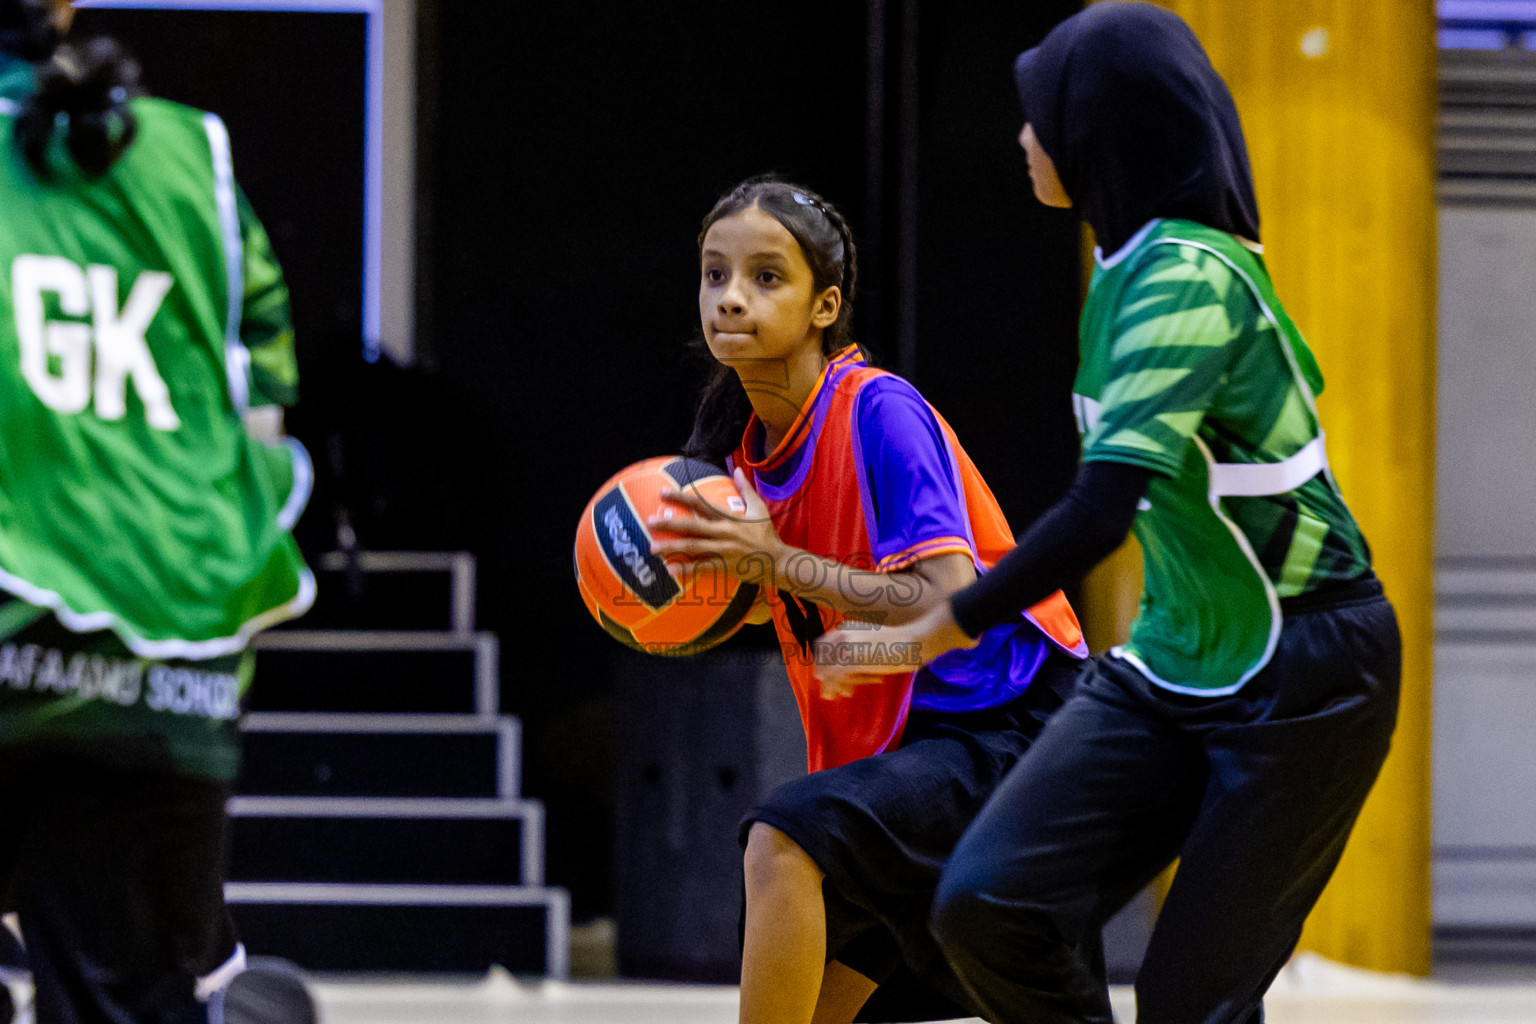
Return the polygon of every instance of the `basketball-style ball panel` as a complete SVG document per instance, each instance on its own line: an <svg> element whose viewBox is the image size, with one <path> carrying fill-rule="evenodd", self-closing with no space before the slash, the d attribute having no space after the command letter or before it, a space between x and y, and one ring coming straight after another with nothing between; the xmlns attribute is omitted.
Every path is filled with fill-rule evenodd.
<svg viewBox="0 0 1536 1024"><path fill-rule="evenodd" d="M579 594L589 614L596 618L600 615L601 609L599 605L583 579L578 564L574 568L574 574Z"/></svg>
<svg viewBox="0 0 1536 1024"><path fill-rule="evenodd" d="M589 610L603 609L620 624L626 626L645 621L653 612L640 597L626 588L623 578L613 570L602 540L592 519L592 509L590 505L584 515L575 550L576 574L585 599L590 599Z"/></svg>
<svg viewBox="0 0 1536 1024"><path fill-rule="evenodd" d="M693 655L725 640L741 627L757 599L758 587L745 585L729 573L719 556L672 557L675 574L668 572L667 561L653 554L652 543L669 536L663 527L648 527L649 518L691 514L685 507L661 498L663 489L691 492L725 515L745 512L745 503L729 477L710 463L681 457L651 458L626 468L601 486L583 513L576 537L574 564L579 593L590 614L611 636L639 649L660 655Z"/></svg>
<svg viewBox="0 0 1536 1024"><path fill-rule="evenodd" d="M716 620L714 624L693 642L693 646L699 650L705 650L727 639L741 628L757 601L761 588L754 584L742 583L738 589L726 611Z"/></svg>
<svg viewBox="0 0 1536 1024"><path fill-rule="evenodd" d="M672 515L692 514L685 507L661 499L660 492L664 489L684 491L703 500L708 507L723 515L738 515L745 512L745 504L732 480L717 467L705 462L680 457L667 460L646 460L661 463L655 472L636 478L626 477L619 483L636 508L643 506L656 509L653 513L669 519ZM657 539L670 537L663 524L651 529L652 535ZM687 556L678 556L677 562L684 563L692 560Z"/></svg>
<svg viewBox="0 0 1536 1024"><path fill-rule="evenodd" d="M637 597L650 609L659 610L679 596L681 591L668 572L665 562L650 552L651 536L644 527L622 483L597 498L591 512L593 528L597 537L600 550L609 569L622 583L625 589Z"/></svg>
<svg viewBox="0 0 1536 1024"><path fill-rule="evenodd" d="M609 635L630 647L639 648L640 646L630 631L616 622L604 612L587 587L578 570L576 578L578 590L588 611Z"/></svg>
<svg viewBox="0 0 1536 1024"><path fill-rule="evenodd" d="M729 475L713 464L683 457L679 457L661 461L659 472L674 488L702 493L708 499L715 495L723 497L728 494L740 498ZM722 511L728 511L722 505Z"/></svg>
<svg viewBox="0 0 1536 1024"><path fill-rule="evenodd" d="M599 610L598 615L598 622L606 632L615 639L634 649L644 652L645 648L634 636L631 632L620 625Z"/></svg>

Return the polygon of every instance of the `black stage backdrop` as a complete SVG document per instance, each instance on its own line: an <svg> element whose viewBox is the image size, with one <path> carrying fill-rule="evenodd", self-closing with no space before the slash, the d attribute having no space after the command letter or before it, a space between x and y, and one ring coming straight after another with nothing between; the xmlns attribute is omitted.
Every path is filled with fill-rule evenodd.
<svg viewBox="0 0 1536 1024"><path fill-rule="evenodd" d="M426 0L423 10L421 339L461 420L459 441L475 451L466 505L482 567L481 625L502 635L504 706L526 718L528 792L549 801L549 880L572 888L577 920L611 911L612 644L585 615L572 582L569 544L579 510L606 476L638 458L676 451L688 432L699 367L684 350L696 332L696 226L719 193L742 177L773 169L803 181L842 207L853 225L869 275L855 313L855 328L887 366L905 368L955 428L1019 530L1067 487L1077 455L1069 401L1079 291L1078 230L1070 215L1041 208L1030 196L1010 71L1012 56L1078 7L1070 0L1031 3L839 3L497 4ZM872 19L879 39L873 91L867 73Z"/></svg>
<svg viewBox="0 0 1536 1024"><path fill-rule="evenodd" d="M235 174L267 230L290 285L303 378L314 378L327 353L349 360L362 351L363 208L365 114L366 20L363 14L281 12L88 9L78 13L74 36L109 35L119 40L142 64L144 85L152 94L218 113L230 130Z"/></svg>

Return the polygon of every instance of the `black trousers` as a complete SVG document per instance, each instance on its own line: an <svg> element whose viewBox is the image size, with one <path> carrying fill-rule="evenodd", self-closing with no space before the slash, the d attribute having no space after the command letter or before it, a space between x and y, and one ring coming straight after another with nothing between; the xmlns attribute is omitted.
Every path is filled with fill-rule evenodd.
<svg viewBox="0 0 1536 1024"><path fill-rule="evenodd" d="M932 925L946 956L984 1015L1000 1024L1109 1023L1104 985L1083 960L1084 939L1176 857L1181 860L1136 982L1138 1024L1255 1024L1262 1021L1262 996L1293 950L1305 919L1337 864L1354 822L1386 756L1397 710L1401 654L1395 615L1374 580L1353 586L1324 606L1288 610L1272 661L1235 694L1223 697L1182 696L1157 686L1120 658L1102 658L1083 674L1077 694L1056 714L962 838L942 873Z"/></svg>
<svg viewBox="0 0 1536 1024"><path fill-rule="evenodd" d="M226 835L226 785L175 774L104 768L80 756L34 755L0 749L0 910L18 912L36 987L37 1024L205 1024L208 1009L193 996L196 979L215 970L235 951L235 939L222 899L222 873Z"/></svg>

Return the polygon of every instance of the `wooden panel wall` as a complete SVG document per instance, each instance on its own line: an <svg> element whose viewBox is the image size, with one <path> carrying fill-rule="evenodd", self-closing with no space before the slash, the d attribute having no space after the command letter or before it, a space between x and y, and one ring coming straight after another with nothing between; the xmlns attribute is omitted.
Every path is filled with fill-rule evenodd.
<svg viewBox="0 0 1536 1024"><path fill-rule="evenodd" d="M1191 24L1232 89L1246 132L1254 169L1266 256L1280 295L1317 354L1328 383L1320 402L1333 469L1373 548L1378 572L1399 612L1404 638L1403 702L1392 754L1356 830L1343 863L1307 926L1302 945L1331 958L1374 969L1426 973L1430 965L1430 705L1435 392L1434 13L1431 0L1162 0ZM1127 588L1140 586L1128 573L1118 588L1100 572L1085 587L1088 617L1114 627L1123 616Z"/></svg>

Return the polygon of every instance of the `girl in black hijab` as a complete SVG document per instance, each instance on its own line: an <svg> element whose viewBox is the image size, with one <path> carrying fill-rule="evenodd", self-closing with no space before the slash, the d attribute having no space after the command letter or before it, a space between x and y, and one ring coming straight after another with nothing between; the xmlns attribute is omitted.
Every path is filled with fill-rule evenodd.
<svg viewBox="0 0 1536 1024"><path fill-rule="evenodd" d="M881 631L882 642L918 644L925 662L960 646L1081 574L1117 548L1133 525L1144 554L1146 590L1128 642L1095 661L1023 759L1006 778L948 860L935 901L933 929L957 973L989 1020L1007 1024L1111 1022L1106 989L1094 957L1101 924L1176 857L1181 861L1137 978L1137 1024L1257 1024L1263 997L1332 872L1386 754L1396 715L1401 652L1395 617L1371 568L1369 550L1329 471L1314 399L1323 382L1314 358L1275 294L1262 258L1251 173L1234 102L1191 31L1176 15L1146 3L1101 2L1061 24L1014 66L1026 123L1020 138L1040 201L1079 209L1102 243L1080 326L1081 359L1073 397L1083 437L1083 465L1069 493L1038 520L993 570L907 626ZM819 666L832 686L861 683L859 666ZM870 636L828 634L828 650Z"/></svg>
<svg viewBox="0 0 1536 1024"><path fill-rule="evenodd" d="M1195 35L1176 15L1148 4L1097 3L1062 24L1039 46L1020 55L1013 69L1026 120L1083 218L1091 224L1103 253L1114 253L1153 217L1188 219L1258 242L1259 224L1247 152L1238 115L1225 83L1215 72Z"/></svg>

